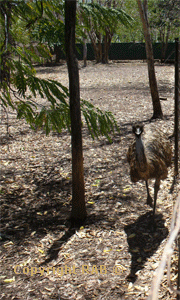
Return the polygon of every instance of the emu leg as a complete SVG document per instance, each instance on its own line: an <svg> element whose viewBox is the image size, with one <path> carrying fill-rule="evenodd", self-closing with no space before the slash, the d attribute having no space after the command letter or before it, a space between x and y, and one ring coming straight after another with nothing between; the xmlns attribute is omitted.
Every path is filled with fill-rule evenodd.
<svg viewBox="0 0 180 300"><path fill-rule="evenodd" d="M153 214L153 220L154 218L156 205L157 195L159 190L160 184L160 180L158 179L156 179L154 187L154 199Z"/></svg>
<svg viewBox="0 0 180 300"><path fill-rule="evenodd" d="M149 191L148 182L147 180L146 182L147 196L147 204L151 207L153 207L153 203L152 205L153 201L152 196L151 198Z"/></svg>

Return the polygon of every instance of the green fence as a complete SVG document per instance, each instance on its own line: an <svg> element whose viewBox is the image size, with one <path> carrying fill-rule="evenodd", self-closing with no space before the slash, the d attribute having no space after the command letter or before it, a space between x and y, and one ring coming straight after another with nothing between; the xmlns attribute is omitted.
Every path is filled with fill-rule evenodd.
<svg viewBox="0 0 180 300"><path fill-rule="evenodd" d="M112 43L110 47L109 54L109 59L112 60L141 60L146 59L145 43ZM165 60L174 60L175 58L175 43L168 43ZM161 47L162 47L161 43L155 43L154 45L153 43L154 57L156 59L161 59ZM90 60L94 60L95 58L93 49L92 45L88 43L87 46L87 59ZM83 59L83 45L81 44L77 44L76 46L77 52L76 54L79 61ZM60 50L59 54L61 59L65 59L65 55Z"/></svg>

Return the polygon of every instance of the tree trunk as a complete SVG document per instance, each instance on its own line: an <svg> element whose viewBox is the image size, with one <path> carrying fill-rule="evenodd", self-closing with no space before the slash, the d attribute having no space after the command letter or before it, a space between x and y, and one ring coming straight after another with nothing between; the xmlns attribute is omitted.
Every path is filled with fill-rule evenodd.
<svg viewBox="0 0 180 300"><path fill-rule="evenodd" d="M96 39L94 31L90 32L89 33L89 37L91 41L94 51L95 58L96 62L97 63L101 62L101 59L99 50L99 46L96 45Z"/></svg>
<svg viewBox="0 0 180 300"><path fill-rule="evenodd" d="M87 47L86 40L87 39L83 38L83 57L84 65L82 66L86 67L87 65Z"/></svg>
<svg viewBox="0 0 180 300"><path fill-rule="evenodd" d="M4 35L4 41L5 42L1 43L0 56L0 64L1 62L0 69L0 82L2 83L4 82L9 83L10 81L10 68L7 63L10 57L10 51L8 50L8 46L9 44L13 44L13 39L10 31L11 21L12 16L11 15L11 3L7 1L4 1L4 3L2 3L2 11L4 19L4 28L5 26Z"/></svg>
<svg viewBox="0 0 180 300"><path fill-rule="evenodd" d="M75 55L75 32L76 10L76 1L72 0L65 0L65 41L67 62L69 77L70 108L71 124L71 135L72 157L72 206L71 219L77 223L82 222L86 217L85 197L84 180L83 160L82 141L81 121L80 100L79 75L78 67L78 63L77 59Z"/></svg>
<svg viewBox="0 0 180 300"><path fill-rule="evenodd" d="M86 67L87 65L87 47L86 38L83 38L83 59L84 63L83 67ZM84 28L83 32L86 33L86 31ZM82 0L82 3L86 2L84 1L86 0ZM82 24L83 26L83 21Z"/></svg>
<svg viewBox="0 0 180 300"><path fill-rule="evenodd" d="M57 45L55 45L54 48L54 53L56 57L55 62L58 63L59 63L61 55L60 57L60 55L61 47Z"/></svg>
<svg viewBox="0 0 180 300"><path fill-rule="evenodd" d="M108 64L109 60L109 50L111 43L113 35L112 31L111 33L110 30L107 29L106 32L104 39L104 50L103 61L102 61L104 64Z"/></svg>
<svg viewBox="0 0 180 300"><path fill-rule="evenodd" d="M171 26L169 22L167 29L167 31L166 35L164 34L162 42L161 57L161 62L162 64L165 60L166 53L167 49L168 43L170 32L170 26Z"/></svg>
<svg viewBox="0 0 180 300"><path fill-rule="evenodd" d="M97 63L100 62L102 62L102 37L101 33L97 33L96 31L97 42L98 46L97 44L98 52L98 59Z"/></svg>
<svg viewBox="0 0 180 300"><path fill-rule="evenodd" d="M102 44L102 63L104 64L108 64L108 59L107 44L107 38L108 40L107 33L108 35L107 31L106 34L104 36Z"/></svg>
<svg viewBox="0 0 180 300"><path fill-rule="evenodd" d="M145 39L146 51L148 67L148 71L150 88L152 98L153 108L153 117L151 118L162 118L163 116L158 90L155 72L153 51L150 33L150 29L148 20L147 15L147 0L144 0L142 5L141 0L137 0L137 2L141 19L143 27L144 35Z"/></svg>

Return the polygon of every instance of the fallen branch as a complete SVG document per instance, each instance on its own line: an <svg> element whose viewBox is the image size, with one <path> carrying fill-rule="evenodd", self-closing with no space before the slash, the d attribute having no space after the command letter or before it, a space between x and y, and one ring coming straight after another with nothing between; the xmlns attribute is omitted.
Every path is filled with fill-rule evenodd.
<svg viewBox="0 0 180 300"><path fill-rule="evenodd" d="M167 263L168 271L167 269L168 284L172 291L177 293L180 294L180 291L174 289L171 284L170 281L170 275L171 257L173 253L173 244L177 237L180 230L180 194L179 192L174 209L171 225L171 230L169 238L165 246L161 261L154 277L151 288L150 293L148 297L148 300L157 300L158 298L158 292L160 285L164 272Z"/></svg>

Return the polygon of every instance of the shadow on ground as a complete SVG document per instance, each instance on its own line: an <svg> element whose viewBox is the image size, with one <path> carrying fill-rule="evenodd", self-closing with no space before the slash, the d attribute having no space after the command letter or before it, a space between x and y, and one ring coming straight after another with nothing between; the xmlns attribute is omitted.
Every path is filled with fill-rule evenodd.
<svg viewBox="0 0 180 300"><path fill-rule="evenodd" d="M70 226L69 218L71 211L71 189L72 183L70 179L62 178L56 170L52 164L41 170L42 174L36 171L32 172L26 172L25 181L26 186L19 185L11 187L7 179L7 175L5 171L4 177L6 174L6 181L1 193L2 197L1 206L1 237L0 242L3 242L8 239L18 243L22 243L33 234L33 238L42 238L49 232L53 232L53 234L57 234L57 240L54 245L49 256L51 259L55 254L54 249L57 248L57 244L67 241L73 232L73 230ZM96 194L88 195L86 193L88 217L86 221L86 225L95 224L108 228L113 227L120 215L124 214L124 212L116 214L115 207L117 202L120 201L127 205L127 202L131 202L131 194L123 195L123 179L119 186L122 191L120 194L116 193L116 188L113 189L114 182L106 187L106 181L109 179L105 176ZM108 170L114 170L115 166L113 161ZM109 214L110 210L114 219L110 221ZM88 203L88 197L93 197L89 199L95 205ZM9 170L14 174L16 170ZM101 199L101 190L104 193Z"/></svg>
<svg viewBox="0 0 180 300"><path fill-rule="evenodd" d="M71 181L62 178L57 180L51 180L47 183L35 180L33 182L37 187L34 191L34 193L29 193L29 190L24 190L21 188L11 191L3 191L3 197L1 209L1 230L3 239L11 239L15 241L23 241L34 232L36 232L36 236L44 236L49 231L55 232L64 230L66 220L70 212L70 207L69 203L65 197L71 192ZM62 195L59 194L63 191Z"/></svg>
<svg viewBox="0 0 180 300"><path fill-rule="evenodd" d="M127 235L127 240L129 247L129 252L131 255L131 271L127 278L130 282L135 282L137 278L137 271L142 269L147 259L153 255L157 250L162 241L167 237L168 233L168 229L164 225L165 220L163 218L162 214L157 214L155 217L156 230L152 232L152 212L148 212L141 216L134 222L124 227L124 229Z"/></svg>

